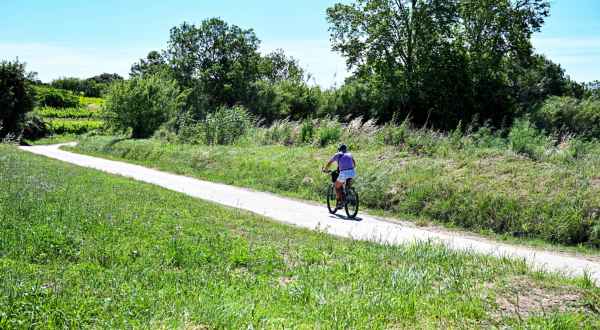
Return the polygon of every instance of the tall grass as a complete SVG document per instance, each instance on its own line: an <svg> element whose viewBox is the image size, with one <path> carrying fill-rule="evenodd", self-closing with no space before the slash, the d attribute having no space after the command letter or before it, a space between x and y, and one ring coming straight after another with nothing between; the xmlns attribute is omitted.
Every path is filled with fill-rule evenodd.
<svg viewBox="0 0 600 330"><path fill-rule="evenodd" d="M243 107L235 106L230 108L222 107L213 113L208 113L204 119L200 121L193 121L188 117L184 117L177 138L177 142L185 142L195 144L222 145L231 144L246 133L253 123L253 118Z"/></svg>
<svg viewBox="0 0 600 330"><path fill-rule="evenodd" d="M22 152L11 146L0 146L0 329L61 328L191 328L210 329L353 328L506 328L523 329L556 327L590 329L599 327L598 308L600 292L588 278L570 279L540 271L532 271L524 261L455 251L431 242L393 246L350 240L328 235L325 227L313 231L291 227L253 214L223 207L161 188ZM541 294L550 299L553 305L534 301Z"/></svg>

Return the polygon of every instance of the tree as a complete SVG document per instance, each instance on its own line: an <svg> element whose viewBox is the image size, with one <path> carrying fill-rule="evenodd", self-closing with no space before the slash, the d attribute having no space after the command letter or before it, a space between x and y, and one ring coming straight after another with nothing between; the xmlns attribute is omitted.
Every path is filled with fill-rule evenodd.
<svg viewBox="0 0 600 330"><path fill-rule="evenodd" d="M111 74L107 73L105 73L86 79L94 81L97 84L103 84L107 85L112 83L113 82L120 81L124 80L124 78L116 73Z"/></svg>
<svg viewBox="0 0 600 330"><path fill-rule="evenodd" d="M587 83L583 84L584 90L584 98L592 100L600 101L600 80L596 80L589 83Z"/></svg>
<svg viewBox="0 0 600 330"><path fill-rule="evenodd" d="M21 129L26 113L34 109L35 104L36 94L33 82L37 73L32 72L26 73L26 64L18 61L13 62L5 61L0 62L0 121L2 121L0 132L0 136L4 136L9 133L18 133Z"/></svg>
<svg viewBox="0 0 600 330"><path fill-rule="evenodd" d="M262 79L272 84L283 81L293 80L294 81L303 80L306 71L300 67L298 60L291 57L287 57L282 49L277 49L277 50L266 55L261 59L259 67L260 75Z"/></svg>
<svg viewBox="0 0 600 330"><path fill-rule="evenodd" d="M143 138L151 135L163 124L174 118L178 112L178 107L182 104L182 100L185 96L180 93L179 89L174 81L161 79L160 77L148 77L116 82L109 87L107 94L107 102L104 109L104 116L109 126L118 129L124 130L130 128L132 129L132 137L137 138Z"/></svg>
<svg viewBox="0 0 600 330"><path fill-rule="evenodd" d="M519 103L523 105L525 109L533 105L539 105L550 96L568 96L581 99L584 93L584 86L570 79L561 65L553 62L544 55L536 55L532 55L531 65L524 67L517 61L510 59L507 63L509 84L515 99Z"/></svg>
<svg viewBox="0 0 600 330"><path fill-rule="evenodd" d="M148 55L146 59L140 59L140 61L133 64L131 68L130 76L134 78L139 78L143 77L147 78L155 75L168 74L168 64L165 58L157 51L151 51Z"/></svg>
<svg viewBox="0 0 600 330"><path fill-rule="evenodd" d="M540 0L358 0L353 5L338 4L327 10L333 48L345 57L348 69L354 69L354 79L374 84L383 90L388 90L406 97L407 103L399 109L404 115L409 113L417 123L432 121L445 128L453 127L461 120L468 120L476 113L499 121L509 114L512 104L504 70L507 58L512 57L525 64L529 62L532 52L530 38L533 32L538 31L548 13L549 4ZM392 114L380 114L385 118Z"/></svg>
<svg viewBox="0 0 600 330"><path fill-rule="evenodd" d="M173 76L183 88L189 88L193 89L188 105L199 115L206 110L213 110L221 106L232 106L236 103L246 101L250 85L257 80L259 73L258 66L260 62L260 55L258 51L259 41L252 29L244 30L235 25L229 25L225 22L217 18L211 18L203 21L200 27L185 22L179 27L171 28L169 45L165 54L172 69Z"/></svg>

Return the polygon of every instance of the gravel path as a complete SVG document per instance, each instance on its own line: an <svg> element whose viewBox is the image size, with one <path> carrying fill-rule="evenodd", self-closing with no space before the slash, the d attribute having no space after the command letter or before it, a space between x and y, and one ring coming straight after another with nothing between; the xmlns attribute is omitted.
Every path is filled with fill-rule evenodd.
<svg viewBox="0 0 600 330"><path fill-rule="evenodd" d="M255 191L200 180L159 171L136 165L72 153L58 149L60 145L19 147L23 150L77 165L92 168L160 186L192 196L229 206L246 210L283 222L302 227L313 228L319 226L327 229L329 233L341 236L394 244L419 240L443 241L457 249L470 250L479 253L490 253L497 256L505 256L517 258L525 258L537 268L544 268L551 271L563 271L573 275L582 275L587 270L595 280L600 279L600 264L594 262L516 247L500 245L408 227L380 220L360 213L355 219L347 219L344 212L340 212L336 215L329 214L326 207Z"/></svg>

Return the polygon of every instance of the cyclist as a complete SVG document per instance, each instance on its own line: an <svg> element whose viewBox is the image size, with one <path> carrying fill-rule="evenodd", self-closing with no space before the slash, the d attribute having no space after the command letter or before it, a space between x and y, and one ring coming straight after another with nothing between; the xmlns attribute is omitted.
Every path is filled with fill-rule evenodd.
<svg viewBox="0 0 600 330"><path fill-rule="evenodd" d="M355 166L355 161L351 153L347 152L347 145L343 142L338 145L338 153L336 153L323 170L326 174L333 161L338 163L338 169L340 172L335 186L337 198L337 202L336 209L341 209L343 205L341 197L340 189L345 181L346 183L346 189L350 187L353 179L356 175Z"/></svg>

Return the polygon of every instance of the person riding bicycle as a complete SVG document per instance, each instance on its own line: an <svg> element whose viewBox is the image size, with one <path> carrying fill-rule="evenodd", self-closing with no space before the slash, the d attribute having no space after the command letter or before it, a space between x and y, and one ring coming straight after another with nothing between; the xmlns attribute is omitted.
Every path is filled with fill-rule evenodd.
<svg viewBox="0 0 600 330"><path fill-rule="evenodd" d="M357 175L355 169L355 161L351 153L347 152L347 145L343 142L338 145L338 153L336 153L323 170L325 174L333 162L338 162L338 169L340 172L336 182L335 187L337 198L337 202L336 209L342 209L342 201L340 189L345 181L346 183L346 189L350 187L353 179Z"/></svg>

